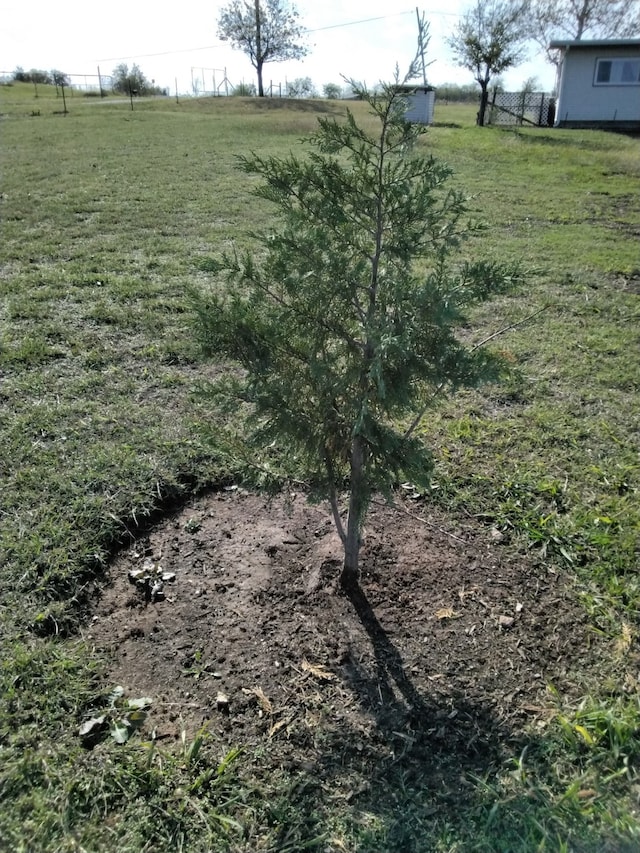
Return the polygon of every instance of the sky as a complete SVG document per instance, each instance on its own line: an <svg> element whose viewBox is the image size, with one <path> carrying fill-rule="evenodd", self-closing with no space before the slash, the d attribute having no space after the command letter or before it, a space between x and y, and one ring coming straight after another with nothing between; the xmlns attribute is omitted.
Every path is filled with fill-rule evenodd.
<svg viewBox="0 0 640 853"><path fill-rule="evenodd" d="M138 64L147 78L162 87L184 94L221 87L226 76L232 85L255 82L255 72L246 56L217 38L217 18L225 0L191 0L185 5L152 3L147 0L110 0L105 4L74 0L59 4L46 0L30 0L29 4L7 3L3 11L0 32L0 73L11 73L16 67L60 70L72 76L72 82L95 82L98 72L108 76L118 63ZM343 83L342 76L372 85L392 79L397 62L402 73L413 57L417 46L416 7L399 0L298 0L295 4L306 32L309 55L302 60L264 65L264 83L276 87L298 77L310 77L320 93L325 83ZM428 82L435 85L446 83L473 84L471 73L454 65L446 40L471 0L433 0L431 5L418 7L430 24L430 40L427 51ZM542 89L550 92L554 82L553 69L532 46L529 61L502 76L507 89L518 91L524 81L535 77Z"/></svg>

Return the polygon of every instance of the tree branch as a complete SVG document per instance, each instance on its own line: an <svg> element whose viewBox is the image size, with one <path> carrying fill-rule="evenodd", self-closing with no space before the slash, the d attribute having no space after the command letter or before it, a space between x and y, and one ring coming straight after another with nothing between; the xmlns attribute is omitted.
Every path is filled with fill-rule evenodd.
<svg viewBox="0 0 640 853"><path fill-rule="evenodd" d="M518 321L502 328L493 333L472 347L470 351L472 353L476 351L487 344L491 341L505 333L523 325L549 308L548 303L533 313ZM410 437L419 425L433 401L442 391L446 387L444 382L438 385L418 414L417 414L404 434L405 439Z"/></svg>

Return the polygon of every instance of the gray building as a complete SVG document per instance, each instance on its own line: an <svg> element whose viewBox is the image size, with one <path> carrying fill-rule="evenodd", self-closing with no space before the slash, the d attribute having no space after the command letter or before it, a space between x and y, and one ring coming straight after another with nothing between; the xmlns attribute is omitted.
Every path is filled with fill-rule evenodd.
<svg viewBox="0 0 640 853"><path fill-rule="evenodd" d="M605 129L640 131L640 38L572 41L559 40L551 42L550 48L561 51L561 60L558 73L557 90L558 98L555 123L556 127L599 127Z"/></svg>

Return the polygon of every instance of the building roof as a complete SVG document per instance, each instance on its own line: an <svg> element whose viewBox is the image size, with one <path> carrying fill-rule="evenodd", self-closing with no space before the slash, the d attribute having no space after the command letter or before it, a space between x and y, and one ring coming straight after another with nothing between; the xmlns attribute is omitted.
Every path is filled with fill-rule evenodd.
<svg viewBox="0 0 640 853"><path fill-rule="evenodd" d="M634 38L630 39L609 39L587 40L554 40L550 42L549 49L588 49L610 47L635 47L640 48L640 38Z"/></svg>
<svg viewBox="0 0 640 853"><path fill-rule="evenodd" d="M427 92L436 91L435 87L429 84L426 85L422 84L399 84L392 87L398 92L409 94L420 92Z"/></svg>

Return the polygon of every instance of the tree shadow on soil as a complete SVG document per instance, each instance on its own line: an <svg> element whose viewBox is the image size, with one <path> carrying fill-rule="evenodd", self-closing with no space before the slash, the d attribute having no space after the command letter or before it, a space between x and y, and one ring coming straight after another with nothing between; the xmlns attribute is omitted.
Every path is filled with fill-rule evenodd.
<svg viewBox="0 0 640 853"><path fill-rule="evenodd" d="M367 672L365 667L352 660L346 668L349 685L365 709L372 715L379 730L388 735L397 732L399 726L404 726L415 743L428 742L432 752L439 752L443 743L447 753L451 753L453 729L459 733L455 740L464 746L464 759L479 759L485 766L488 757L497 758L496 737L507 734L495 718L495 713L470 702L462 695L456 695L449 691L438 700L435 694L427 700L418 690L406 669L400 652L379 620L362 588L358 587L349 592L348 596L370 640L374 658L374 672Z"/></svg>
<svg viewBox="0 0 640 853"><path fill-rule="evenodd" d="M437 819L439 825L466 833L469 816L478 798L478 779L487 779L524 745L494 707L453 691L434 688L433 696L425 697L417 688L398 648L379 620L363 589L358 587L346 593L371 642L372 660L362 662L351 654L342 671L359 708L372 723L367 730L359 720L350 731L335 731L322 742L322 757L299 785L300 807L307 816L306 830L299 842L324 838L336 812L343 809L343 823L357 840L354 848L330 845L317 848L328 851L351 849L371 853L425 853L425 826ZM293 835L290 826L284 826L277 850L289 850Z"/></svg>

